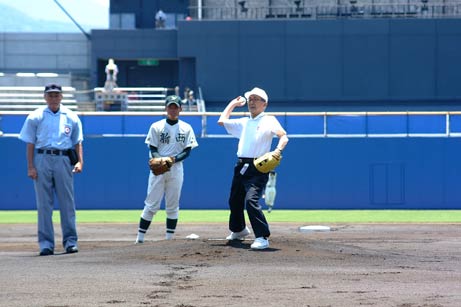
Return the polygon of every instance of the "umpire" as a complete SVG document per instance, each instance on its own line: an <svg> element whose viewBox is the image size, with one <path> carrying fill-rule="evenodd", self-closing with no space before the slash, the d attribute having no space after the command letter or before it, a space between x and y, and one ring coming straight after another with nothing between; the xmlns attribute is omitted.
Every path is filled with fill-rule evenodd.
<svg viewBox="0 0 461 307"><path fill-rule="evenodd" d="M82 145L83 137L82 124L77 114L61 104L62 97L62 87L57 84L45 85L44 96L47 105L39 108L28 115L20 132L19 139L27 143L26 149L27 165L27 175L33 180L34 184L38 217L38 240L41 256L53 255L55 247L54 230L52 219L54 200L55 194L59 203L63 244L66 253L78 253L74 195L73 174L82 172L83 164L83 152Z"/></svg>
<svg viewBox="0 0 461 307"><path fill-rule="evenodd" d="M288 142L286 133L275 116L268 115L264 112L268 103L268 97L265 91L256 87L245 93L244 97L238 97L231 101L221 114L217 124L225 127L228 133L239 139L237 154L238 158L234 171L229 201L230 210L229 227L231 233L226 239L231 240L241 240L251 233L245 223L244 209L246 208L251 225L255 235L255 241L251 245L251 249L265 249L269 247L269 240L270 232L269 227L259 202L264 188L268 180L268 174L258 171L254 165L253 160L270 151L274 135L279 138L276 150L271 152L275 159L280 160L282 151ZM248 100L248 109L250 113L250 117L230 119L231 114L235 107L243 107Z"/></svg>

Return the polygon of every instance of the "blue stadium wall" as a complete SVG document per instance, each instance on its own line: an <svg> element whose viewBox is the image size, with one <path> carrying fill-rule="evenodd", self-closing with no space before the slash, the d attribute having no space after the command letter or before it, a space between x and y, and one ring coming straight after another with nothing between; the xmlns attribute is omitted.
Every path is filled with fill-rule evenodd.
<svg viewBox="0 0 461 307"><path fill-rule="evenodd" d="M284 154L283 161L278 170L276 209L461 209L461 160L459 156L461 146L460 137L443 136L445 124L443 114L431 118L418 114L412 121L405 116L377 118L365 125L362 117L346 116L333 117L329 123L332 134L343 133L342 137L316 137L300 138L292 137ZM97 116L81 115L86 132L84 144L85 158L84 172L75 176L76 203L79 209L141 209L146 192L148 175L147 162L147 148L144 142L144 136L151 122L157 120L159 116ZM214 138L198 138L199 145L185 162L185 179L180 206L185 209L226 209L237 143L237 139L218 137ZM25 145L14 136L20 128L26 115L2 116L2 129L6 135L0 138L0 209L35 209L33 184L26 174ZM320 121L314 117L310 119L297 117L289 118L279 117L289 133L306 128L315 134L321 134ZM434 134L430 137L363 137L364 130L375 133L383 132L382 127L397 134ZM461 114L451 118L450 125L453 133L461 135ZM186 117L200 136L201 116ZM210 132L225 134L224 129L212 124L218 118L210 117ZM102 135L103 130L107 133L115 136Z"/></svg>
<svg viewBox="0 0 461 307"><path fill-rule="evenodd" d="M210 102L225 102L246 90L256 85L267 89L271 101L292 104L299 102L362 102L366 106L374 103L400 101L443 103L461 102L461 19L385 19L363 20L346 19L342 20L285 20L259 21L180 21L176 30L139 29L135 30L93 30L92 35L92 61L93 77L104 73L98 70L98 60L111 57L123 59L153 58L179 61L176 83L184 87L192 80L202 87L205 99Z"/></svg>

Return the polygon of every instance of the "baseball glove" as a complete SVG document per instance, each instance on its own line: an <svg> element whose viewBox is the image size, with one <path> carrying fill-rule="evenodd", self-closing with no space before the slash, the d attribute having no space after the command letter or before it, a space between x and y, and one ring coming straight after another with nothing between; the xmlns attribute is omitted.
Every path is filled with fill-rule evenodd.
<svg viewBox="0 0 461 307"><path fill-rule="evenodd" d="M263 173L267 173L271 171L277 167L280 163L282 157L279 152L272 151L267 153L260 157L254 160L254 164L257 170Z"/></svg>
<svg viewBox="0 0 461 307"><path fill-rule="evenodd" d="M170 157L164 157L160 158L151 158L149 161L149 166L153 173L157 176L163 174L168 171L169 171L174 162L174 160Z"/></svg>

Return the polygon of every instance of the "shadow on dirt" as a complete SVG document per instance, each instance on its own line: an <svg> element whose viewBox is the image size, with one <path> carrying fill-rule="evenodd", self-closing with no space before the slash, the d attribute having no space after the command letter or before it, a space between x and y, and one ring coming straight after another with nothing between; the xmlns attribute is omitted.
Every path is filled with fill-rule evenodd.
<svg viewBox="0 0 461 307"><path fill-rule="evenodd" d="M235 240L230 240L232 241L227 241L227 243L223 245L228 246L235 248L245 249L250 250L251 248L251 243L246 243L245 241ZM253 250L251 251L258 252L272 252L279 251L279 249L271 248L267 248L263 250Z"/></svg>

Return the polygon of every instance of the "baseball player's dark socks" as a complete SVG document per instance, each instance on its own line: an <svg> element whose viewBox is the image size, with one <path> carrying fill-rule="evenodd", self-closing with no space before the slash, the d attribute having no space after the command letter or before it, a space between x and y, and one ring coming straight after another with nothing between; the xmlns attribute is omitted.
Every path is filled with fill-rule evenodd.
<svg viewBox="0 0 461 307"><path fill-rule="evenodd" d="M140 218L140 219L137 238L136 242L138 243L142 243L144 240L144 236L148 229L151 223L151 221L148 221L142 218Z"/></svg>
<svg viewBox="0 0 461 307"><path fill-rule="evenodd" d="M148 229L151 223L151 221L148 221L142 218L140 218L139 227L139 231L145 233Z"/></svg>
<svg viewBox="0 0 461 307"><path fill-rule="evenodd" d="M171 219L167 218L166 221L166 239L172 239L175 232L176 227L178 219Z"/></svg>

